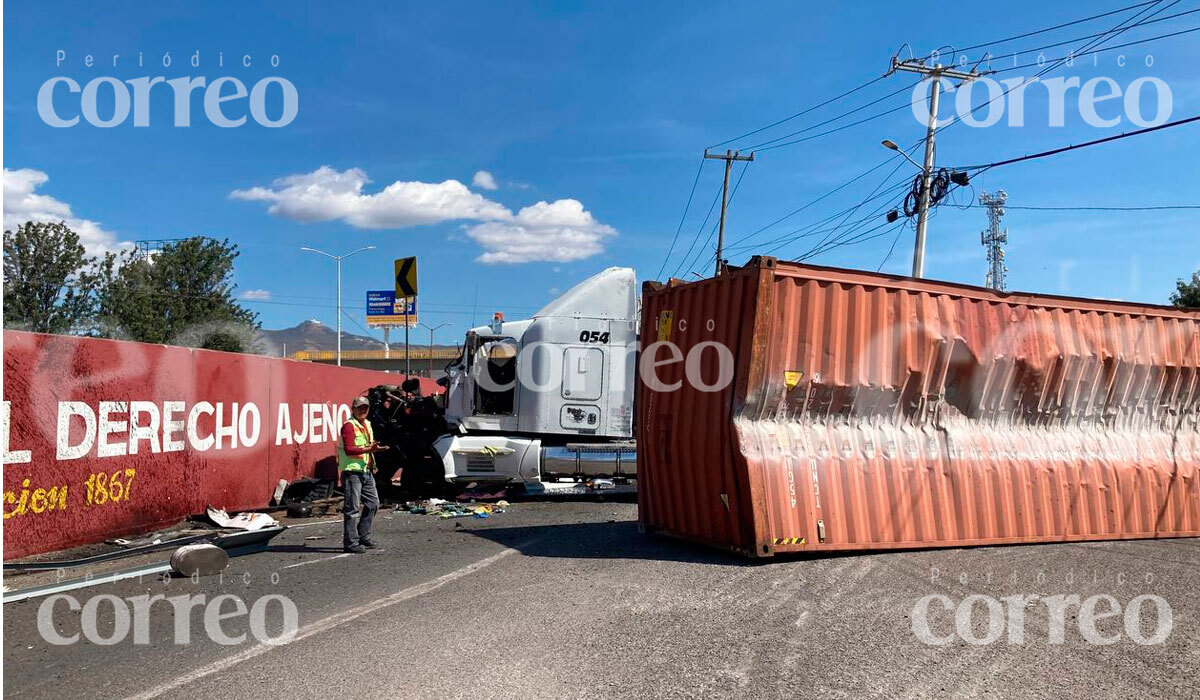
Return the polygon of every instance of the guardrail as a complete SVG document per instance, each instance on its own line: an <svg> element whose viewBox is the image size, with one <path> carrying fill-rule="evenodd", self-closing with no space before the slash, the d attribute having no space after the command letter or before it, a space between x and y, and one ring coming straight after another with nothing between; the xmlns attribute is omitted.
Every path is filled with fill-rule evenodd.
<svg viewBox="0 0 1200 700"><path fill-rule="evenodd" d="M343 350L341 354L343 360L366 360L405 359L405 353L403 347L398 347L386 352L382 350ZM453 348L434 348L431 355L429 348L411 347L408 357L415 360L451 360L459 357L460 351ZM298 351L289 355L290 359L305 361L332 361L336 359L336 351L322 350L318 351Z"/></svg>

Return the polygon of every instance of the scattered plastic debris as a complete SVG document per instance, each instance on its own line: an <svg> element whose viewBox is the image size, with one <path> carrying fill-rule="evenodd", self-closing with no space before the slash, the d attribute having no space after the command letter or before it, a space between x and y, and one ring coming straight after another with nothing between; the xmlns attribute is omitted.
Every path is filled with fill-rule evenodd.
<svg viewBox="0 0 1200 700"><path fill-rule="evenodd" d="M395 508L394 512L404 512L416 515L436 515L441 518L446 519L465 517L472 517L487 518L494 514L505 512L505 508L511 505L506 501L500 501L494 504L478 503L453 503L437 498L420 501L414 501L399 505Z"/></svg>
<svg viewBox="0 0 1200 700"><path fill-rule="evenodd" d="M214 523L223 528L251 531L259 530L264 528L277 526L278 522L272 517L264 513L244 512L232 517L228 515L226 511L209 506L205 509L207 517Z"/></svg>
<svg viewBox="0 0 1200 700"><path fill-rule="evenodd" d="M153 537L140 540L132 540L121 538L110 539L105 541L106 543L128 548L131 547L140 547L150 545L155 545L160 544L163 540L159 537Z"/></svg>

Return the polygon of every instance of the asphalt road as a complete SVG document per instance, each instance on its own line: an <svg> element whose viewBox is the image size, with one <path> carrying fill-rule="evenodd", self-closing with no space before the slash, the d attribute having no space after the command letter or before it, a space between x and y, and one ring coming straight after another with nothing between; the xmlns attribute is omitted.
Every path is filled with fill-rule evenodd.
<svg viewBox="0 0 1200 700"><path fill-rule="evenodd" d="M385 547L362 556L340 556L338 524L309 522L280 536L268 552L235 559L221 579L126 581L74 593L82 604L95 595L239 596L249 608L266 595L285 595L297 605L298 629L290 643L265 646L249 634L244 642L225 646L209 640L200 606L191 613L187 643L175 643L177 614L164 602L150 608L148 644L136 644L133 631L107 647L85 640L54 647L38 632L39 599L4 607L4 693L6 697L328 698L332 697L501 698L868 697L903 698L1027 697L1032 698L1200 697L1200 540L1146 541L788 558L758 562L677 541L639 534L631 503L521 503L487 521L382 513L376 530ZM1035 600L1024 606L1024 640L1010 645L1014 617L1004 616L997 642L972 645L956 635L953 614L934 605L930 627L946 644L925 644L913 632L913 607L923 596L943 595L955 606L973 593L998 599L1025 594L1111 595L1123 609L1141 594L1157 595L1171 607L1171 622L1165 643L1143 646L1128 639L1122 614L1096 622L1098 632L1116 643L1090 644L1080 632L1078 606L1065 613L1061 643L1054 643L1055 626L1047 605ZM62 636L81 631L84 615L59 604L47 618ZM982 600L963 629L978 641L988 635L987 602ZM114 630L113 607L108 600L97 607L95 636L108 637ZM1139 629L1148 637L1161 630L1152 605L1145 605ZM282 606L269 606L263 636L282 631ZM247 616L223 621L221 631L231 636L250 629Z"/></svg>

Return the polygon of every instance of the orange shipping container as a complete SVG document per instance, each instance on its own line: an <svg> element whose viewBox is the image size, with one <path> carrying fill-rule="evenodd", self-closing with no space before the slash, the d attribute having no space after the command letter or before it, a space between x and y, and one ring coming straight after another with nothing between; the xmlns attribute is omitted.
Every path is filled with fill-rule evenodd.
<svg viewBox="0 0 1200 700"><path fill-rule="evenodd" d="M720 277L691 283L647 284L643 288L642 365L637 396L639 511L644 528L762 556L789 551L886 549L943 546L1200 536L1200 313L1166 307L987 290L978 287L757 259Z"/></svg>

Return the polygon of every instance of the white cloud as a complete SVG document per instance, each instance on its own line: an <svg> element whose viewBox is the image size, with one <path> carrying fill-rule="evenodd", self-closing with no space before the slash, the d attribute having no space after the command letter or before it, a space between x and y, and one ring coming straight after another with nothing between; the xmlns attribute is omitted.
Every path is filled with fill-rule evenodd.
<svg viewBox="0 0 1200 700"><path fill-rule="evenodd" d="M269 290L259 289L245 290L240 296L243 300L258 301L267 301L271 299L272 295Z"/></svg>
<svg viewBox="0 0 1200 700"><path fill-rule="evenodd" d="M600 223L575 199L563 199L549 203L542 201L522 209L511 220L486 222L466 229L467 234L487 251L476 259L480 262L490 264L508 264L541 261L566 262L584 259L603 252L603 239L617 235L615 228Z"/></svg>
<svg viewBox="0 0 1200 700"><path fill-rule="evenodd" d="M311 173L291 175L276 180L269 186L232 191L231 199L269 202L268 213L301 222L314 222L340 220L358 228L395 229L454 220L481 222L464 226L465 234L485 249L477 261L490 264L505 264L541 261L564 262L586 259L603 251L603 239L617 235L616 229L600 223L575 199L538 202L514 214L504 206L474 192L456 180L434 183L396 181L376 193L364 193L364 186L370 181L364 171L355 167L341 172L324 165ZM489 172L479 170L472 183L484 187L496 184Z"/></svg>
<svg viewBox="0 0 1200 700"><path fill-rule="evenodd" d="M494 177L490 172L483 170L479 170L473 175L472 184L476 187L486 190L493 191L499 188Z"/></svg>
<svg viewBox="0 0 1200 700"><path fill-rule="evenodd" d="M26 221L53 222L63 221L79 235L80 241L89 255L101 255L128 246L128 242L118 242L116 234L104 229L95 221L75 217L69 205L48 195L35 192L50 179L45 172L28 168L13 170L3 168L3 226L5 230L14 230Z"/></svg>
<svg viewBox="0 0 1200 700"><path fill-rule="evenodd" d="M257 187L233 191L230 196L237 200L270 202L268 213L302 222L318 222L340 219L358 228L401 228L458 219L489 220L510 217L511 213L503 206L469 190L464 184L455 180L433 183L396 181L377 193L363 193L363 186L370 182L363 170L354 168L339 172L327 166L322 166L311 173L292 175L275 180L270 187Z"/></svg>

